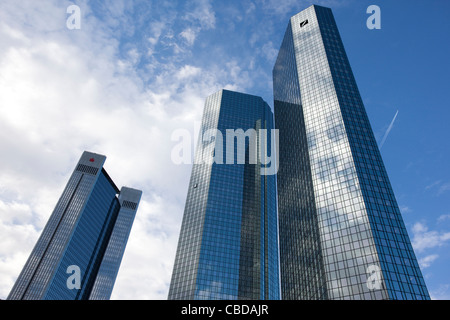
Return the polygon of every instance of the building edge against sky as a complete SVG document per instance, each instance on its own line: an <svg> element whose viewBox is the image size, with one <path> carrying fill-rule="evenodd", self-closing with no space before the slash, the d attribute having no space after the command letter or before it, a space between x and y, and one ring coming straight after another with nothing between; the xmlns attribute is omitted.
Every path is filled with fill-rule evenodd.
<svg viewBox="0 0 450 320"><path fill-rule="evenodd" d="M265 167L261 162L261 158L253 165L251 161L252 137L244 138L240 144L238 137L228 135L230 128L235 134L237 130L262 132L258 129L265 129L269 131L273 128L273 114L268 104L261 97L225 90L221 90L207 97L204 108L202 122L193 165L168 297L169 300L202 300L279 299L279 282L276 203L276 175L263 175L261 169ZM239 150L245 157L245 164L239 164L238 159ZM267 155L271 154L271 138L269 134L267 144ZM232 155L232 165L224 159ZM260 139L256 139L257 147L261 151ZM219 153L223 159L217 159ZM215 162L210 161L213 157Z"/></svg>
<svg viewBox="0 0 450 320"><path fill-rule="evenodd" d="M8 297L9 300L84 300L91 299L106 300L110 298L128 238L143 191L124 187L120 191L103 167L106 156L84 151L56 206L15 283ZM70 279L72 271L76 277L76 270L79 270L79 279Z"/></svg>
<svg viewBox="0 0 450 320"><path fill-rule="evenodd" d="M429 299L429 295L402 218L346 54L331 9L314 5L291 17L273 71L275 124L280 136L280 167L277 177L278 187L281 282L283 299Z"/></svg>

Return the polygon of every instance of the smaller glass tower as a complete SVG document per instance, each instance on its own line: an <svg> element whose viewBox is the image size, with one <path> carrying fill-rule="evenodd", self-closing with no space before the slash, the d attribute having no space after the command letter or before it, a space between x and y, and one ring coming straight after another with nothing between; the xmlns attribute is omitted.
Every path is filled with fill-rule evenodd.
<svg viewBox="0 0 450 320"><path fill-rule="evenodd" d="M277 238L276 185L275 174L267 174L267 170L274 165L273 161L269 162L258 151L264 150L266 156L271 155L271 137L269 133L273 127L273 114L268 104L259 97L225 90L221 90L207 98L189 186L183 219L169 293L168 300L202 300L279 299L278 247Z"/></svg>
<svg viewBox="0 0 450 320"><path fill-rule="evenodd" d="M104 169L105 156L84 151L40 237L10 293L7 299L14 300L70 300L109 299L116 277L141 196L141 191L124 187L120 191Z"/></svg>

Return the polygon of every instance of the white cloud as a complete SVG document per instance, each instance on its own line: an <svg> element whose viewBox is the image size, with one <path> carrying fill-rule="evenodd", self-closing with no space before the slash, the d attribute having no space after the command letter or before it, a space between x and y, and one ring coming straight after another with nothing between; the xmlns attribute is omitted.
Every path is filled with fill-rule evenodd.
<svg viewBox="0 0 450 320"><path fill-rule="evenodd" d="M185 65L176 73L176 77L179 79L182 79L191 78L201 74L202 72L203 71L199 68L194 66L189 65Z"/></svg>
<svg viewBox="0 0 450 320"><path fill-rule="evenodd" d="M88 150L108 156L105 167L119 187L123 185L142 189L144 194L132 231L113 294L116 299L166 299L191 166L171 164L171 148L176 144L170 139L174 129L183 128L193 131L194 122L200 120L205 97L221 88L246 88L249 77L234 61L222 69L206 71L201 67L171 61L165 63L149 60L158 74L149 80L142 78L135 66L143 55L136 47L129 48L124 57L119 54L120 45L114 33L120 26L109 19L97 20L86 3L82 2L83 21L81 30L68 30L65 26L65 9L68 2L50 1L43 3L29 0L1 2L0 13L0 146L3 152L0 161L0 239L2 243L0 251L0 298L6 297L51 213L82 151ZM200 1L188 18L197 20L203 28L215 27L214 13L208 2ZM147 42L150 48L160 42L163 25L153 25L153 32ZM128 8L121 3L112 8L113 16L121 17ZM126 32L131 32L133 26L127 26Z"/></svg>
<svg viewBox="0 0 450 320"><path fill-rule="evenodd" d="M248 5L248 7L245 12L246 15L248 15L254 12L256 8L255 4L252 2L251 1Z"/></svg>
<svg viewBox="0 0 450 320"><path fill-rule="evenodd" d="M262 48L262 52L267 60L271 63L274 63L276 58L278 54L278 50L274 48L272 41L268 41L270 42L265 43Z"/></svg>
<svg viewBox="0 0 450 320"><path fill-rule="evenodd" d="M426 186L425 189L426 190L428 190L440 184L441 182L441 180L437 180L439 181L436 181L432 183L431 184Z"/></svg>
<svg viewBox="0 0 450 320"><path fill-rule="evenodd" d="M175 245L178 239L179 227L182 216L183 206L169 203L163 198L158 196L152 196L149 201L142 201L133 227L116 283L111 299L145 299L162 300L167 299L168 288L172 271L172 267L175 257Z"/></svg>
<svg viewBox="0 0 450 320"><path fill-rule="evenodd" d="M25 203L14 202L10 203L6 203L0 200L0 215L2 219L2 222L12 224L20 224L27 221L32 217L32 213L31 209L29 205Z"/></svg>
<svg viewBox="0 0 450 320"><path fill-rule="evenodd" d="M430 296L432 300L450 300L450 294L449 290L450 286L449 284L440 284L438 288L431 291L430 292Z"/></svg>
<svg viewBox="0 0 450 320"><path fill-rule="evenodd" d="M419 264L422 270L431 266L431 263L435 261L439 256L440 255L434 254L430 255L429 255L423 258L419 259Z"/></svg>
<svg viewBox="0 0 450 320"><path fill-rule="evenodd" d="M450 183L448 182L443 183L442 180L438 180L425 187L425 190L429 190L434 188L437 189L436 195L439 196L445 193L449 190L450 190Z"/></svg>
<svg viewBox="0 0 450 320"><path fill-rule="evenodd" d="M449 190L450 190L450 183L446 183L442 185L439 188L437 195L441 195Z"/></svg>
<svg viewBox="0 0 450 320"><path fill-rule="evenodd" d="M450 239L450 232L429 231L427 226L425 224L418 222L412 227L413 235L412 244L415 250L422 252L427 249L442 246Z"/></svg>
<svg viewBox="0 0 450 320"><path fill-rule="evenodd" d="M163 21L155 21L151 23L149 27L151 35L147 39L149 43L153 46L155 46L158 42L164 29L167 28L167 23Z"/></svg>
<svg viewBox="0 0 450 320"><path fill-rule="evenodd" d="M400 210L402 213L403 214L408 213L412 211L408 206L400 206Z"/></svg>
<svg viewBox="0 0 450 320"><path fill-rule="evenodd" d="M188 27L184 28L180 33L180 35L185 41L188 46L192 46L194 43L199 33L203 30L207 30L214 29L216 24L216 17L211 4L209 0L198 0L187 3L187 11L184 16L184 20L188 22Z"/></svg>
<svg viewBox="0 0 450 320"><path fill-rule="evenodd" d="M198 23L202 29L214 29L216 24L216 18L215 13L209 0L194 0L187 6L189 7L184 17L184 18L192 23Z"/></svg>
<svg viewBox="0 0 450 320"><path fill-rule="evenodd" d="M446 220L449 220L450 218L450 214L447 214L439 216L438 221L438 222L442 222Z"/></svg>
<svg viewBox="0 0 450 320"><path fill-rule="evenodd" d="M188 28L184 30L180 33L180 36L186 40L186 41L190 46L194 44L197 34L197 32L192 28Z"/></svg>

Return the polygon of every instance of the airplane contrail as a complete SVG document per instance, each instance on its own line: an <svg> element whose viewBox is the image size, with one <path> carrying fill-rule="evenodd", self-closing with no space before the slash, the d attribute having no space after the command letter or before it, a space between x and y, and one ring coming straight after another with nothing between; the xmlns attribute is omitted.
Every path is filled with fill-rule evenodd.
<svg viewBox="0 0 450 320"><path fill-rule="evenodd" d="M380 144L380 146L379 148L381 149L385 142L392 128L398 114L398 109L394 117L386 131L384 135Z"/></svg>

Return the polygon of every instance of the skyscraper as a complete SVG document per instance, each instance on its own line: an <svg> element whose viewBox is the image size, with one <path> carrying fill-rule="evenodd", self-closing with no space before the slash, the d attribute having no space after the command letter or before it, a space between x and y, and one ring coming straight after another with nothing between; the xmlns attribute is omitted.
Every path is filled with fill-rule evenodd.
<svg viewBox="0 0 450 320"><path fill-rule="evenodd" d="M276 196L276 176L266 170L274 165L275 159L268 161L272 150L272 135L268 134L273 128L273 115L269 106L259 97L226 90L222 90L206 98L201 128L191 175L168 299L279 299L279 289Z"/></svg>
<svg viewBox="0 0 450 320"><path fill-rule="evenodd" d="M22 300L68 300L109 299L111 294L142 192L134 189L123 187L120 192L103 167L106 156L84 151L40 237L10 293L7 299Z"/></svg>
<svg viewBox="0 0 450 320"><path fill-rule="evenodd" d="M314 5L295 15L290 20L273 71L275 125L279 130L279 169L277 177L278 187L281 289L283 299L429 299L429 295L415 256L362 101L332 13L330 9Z"/></svg>

